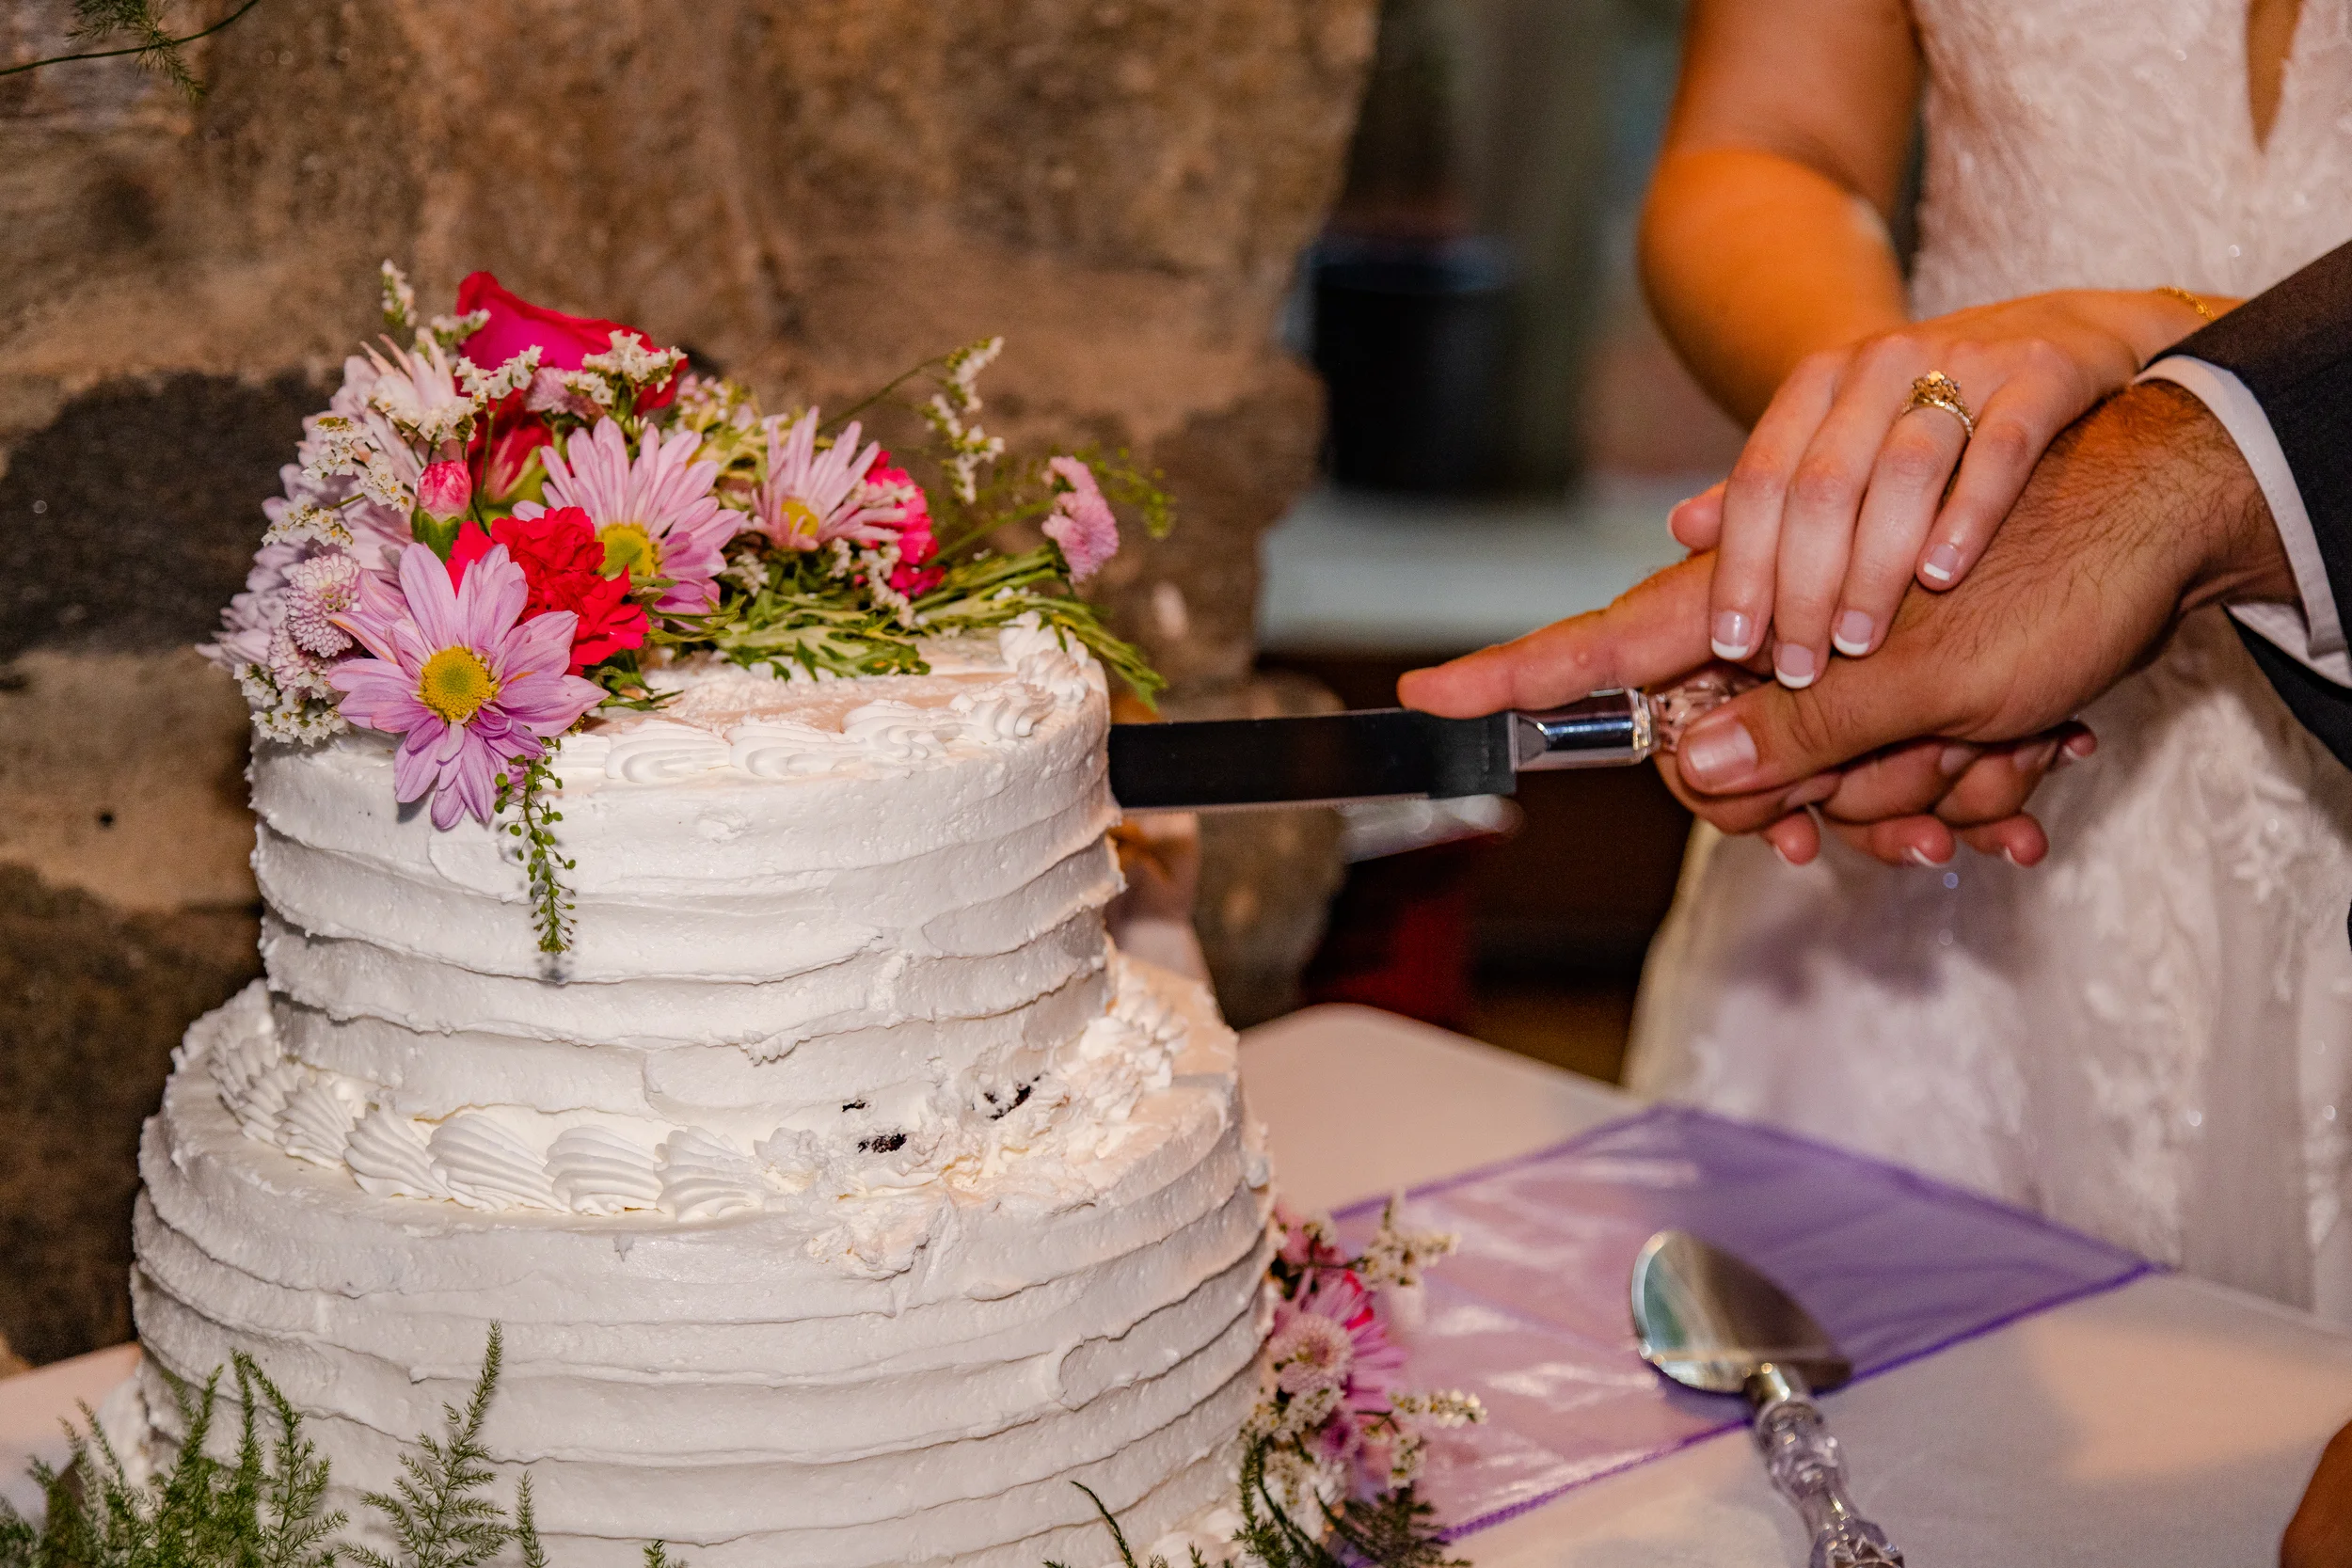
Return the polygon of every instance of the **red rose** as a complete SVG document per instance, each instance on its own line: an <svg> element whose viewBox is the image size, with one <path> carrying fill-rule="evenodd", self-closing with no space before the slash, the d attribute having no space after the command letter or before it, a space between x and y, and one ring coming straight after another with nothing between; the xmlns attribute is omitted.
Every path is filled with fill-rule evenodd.
<svg viewBox="0 0 2352 1568"><path fill-rule="evenodd" d="M532 345L540 346L542 368L577 371L587 355L609 352L613 331L624 332L650 350L657 346L642 330L605 320L572 316L526 302L499 284L493 274L480 270L462 279L456 295L456 314L463 316L477 310L487 311L488 321L463 343L464 355L485 370L495 369ZM675 373L660 387L640 394L636 407L641 413L666 405L675 396L676 377Z"/></svg>
<svg viewBox="0 0 2352 1568"><path fill-rule="evenodd" d="M890 452L881 450L864 477L866 483L900 487L913 493L902 504L902 519L889 526L898 531L901 559L891 574L890 588L908 597L917 596L938 586L945 575L943 568L925 565L938 553L926 495L904 468L890 466Z"/></svg>
<svg viewBox="0 0 2352 1568"><path fill-rule="evenodd" d="M553 610L571 610L578 618L571 651L573 675L618 652L642 646L649 625L644 608L628 600L629 578L626 572L608 578L603 575L604 549L584 510L569 506L528 519L508 516L495 521L486 536L475 522L466 522L448 561L453 582L462 584L464 570L496 545L502 545L524 574L528 591L522 620Z"/></svg>

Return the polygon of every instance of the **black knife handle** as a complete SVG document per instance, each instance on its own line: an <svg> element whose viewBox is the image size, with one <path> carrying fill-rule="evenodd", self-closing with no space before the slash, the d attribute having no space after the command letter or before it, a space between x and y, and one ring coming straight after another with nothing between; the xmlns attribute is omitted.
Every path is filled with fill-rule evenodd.
<svg viewBox="0 0 2352 1568"><path fill-rule="evenodd" d="M1513 714L1456 721L1402 708L1296 717L1111 726L1108 776L1113 796L1126 811L1178 810L1378 798L1448 798L1511 793L1514 786Z"/></svg>

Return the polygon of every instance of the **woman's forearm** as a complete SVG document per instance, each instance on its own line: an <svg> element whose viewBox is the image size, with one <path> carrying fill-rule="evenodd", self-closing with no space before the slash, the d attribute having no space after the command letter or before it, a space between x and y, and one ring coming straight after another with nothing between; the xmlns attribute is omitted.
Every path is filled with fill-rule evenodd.
<svg viewBox="0 0 2352 1568"><path fill-rule="evenodd" d="M1668 152L1660 164L1644 214L1640 265L1652 309L1673 345L1710 395L1743 423L1754 422L1795 364L1808 354L1897 327L1908 318L1901 274L1883 223L1867 200L1806 164L1783 154L1743 148L1712 147Z"/></svg>

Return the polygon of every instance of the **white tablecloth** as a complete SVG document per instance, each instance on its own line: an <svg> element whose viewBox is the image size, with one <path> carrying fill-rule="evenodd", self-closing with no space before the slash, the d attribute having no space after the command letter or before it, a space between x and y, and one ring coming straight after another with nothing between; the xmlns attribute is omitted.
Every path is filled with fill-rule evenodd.
<svg viewBox="0 0 2352 1568"><path fill-rule="evenodd" d="M2352 1338L2265 1302L2179 1276L2158 1275L2029 1319L1828 1397L1830 1419L1847 1446L1859 1496L1918 1568L2101 1562L2157 1568L2266 1562L2325 1438L2352 1415ZM1297 1207L1325 1207L1543 1147L1626 1111L1633 1103L1615 1090L1371 1008L1316 1007L1250 1032L1243 1062L1252 1109L1269 1124L1281 1187ZM1735 1433L1582 1489L1462 1544L1479 1568L1802 1565L1806 1547L1790 1513L1771 1491L1745 1439ZM0 1381L0 1489L21 1503L23 1462L34 1452L61 1457L56 1420L117 1385L136 1360L127 1345Z"/></svg>

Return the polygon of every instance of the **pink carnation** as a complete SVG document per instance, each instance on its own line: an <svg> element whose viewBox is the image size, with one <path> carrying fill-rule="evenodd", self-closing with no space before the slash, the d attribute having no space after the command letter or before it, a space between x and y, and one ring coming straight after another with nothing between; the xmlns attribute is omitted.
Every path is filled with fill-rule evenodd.
<svg viewBox="0 0 2352 1568"><path fill-rule="evenodd" d="M899 515L894 526L900 553L898 563L892 570L889 585L894 592L915 598L938 586L945 577L944 569L931 563L939 551L926 494L904 468L891 465L891 453L880 450L866 472L865 481L868 493L896 503Z"/></svg>
<svg viewBox="0 0 2352 1568"><path fill-rule="evenodd" d="M1042 532L1059 547L1073 584L1087 580L1116 554L1120 545L1117 520L1088 465L1072 456L1057 456L1049 460L1049 469L1063 484L1055 496L1052 514L1042 525Z"/></svg>

